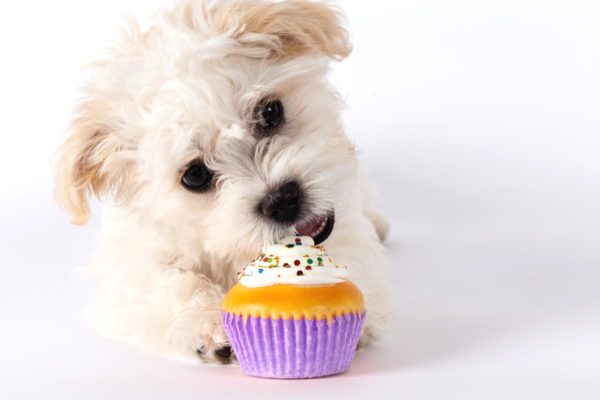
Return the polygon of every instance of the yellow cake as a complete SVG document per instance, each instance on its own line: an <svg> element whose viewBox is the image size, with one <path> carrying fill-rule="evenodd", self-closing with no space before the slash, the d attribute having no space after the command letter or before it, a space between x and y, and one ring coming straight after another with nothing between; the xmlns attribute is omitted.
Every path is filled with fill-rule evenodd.
<svg viewBox="0 0 600 400"><path fill-rule="evenodd" d="M358 314L364 312L364 303L362 294L354 284L347 280L343 282L327 286L315 286L305 287L297 285L285 284L254 288L238 284L231 289L227 295L223 304L223 311L235 315L242 316L245 320L249 317L257 318L310 319L320 320L325 319L330 323L336 317L348 314Z"/></svg>

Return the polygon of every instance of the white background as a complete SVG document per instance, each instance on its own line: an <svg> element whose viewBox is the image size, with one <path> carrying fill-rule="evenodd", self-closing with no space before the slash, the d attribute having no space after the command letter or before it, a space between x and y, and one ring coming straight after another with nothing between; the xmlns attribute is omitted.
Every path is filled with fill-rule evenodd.
<svg viewBox="0 0 600 400"><path fill-rule="evenodd" d="M98 337L81 317L93 286L74 271L90 254L99 225L99 204L91 224L83 228L68 225L68 217L52 203L52 153L63 138L81 79L80 67L97 57L106 40L115 37L120 15L130 11L144 21L166 0L38 1L3 1L0 7L0 194L0 397L5 399L184 398L268 397L454 399L600 399L600 119L600 9L595 0L439 1L428 0L344 1L356 50L348 61L334 68L332 77L349 103L344 115L348 133L363 151L362 157L373 179L381 185L385 210L393 225L387 247L393 260L397 307L383 344L358 353L348 374L309 381L274 381L246 377L236 366L220 367L178 363L145 355L126 345Z"/></svg>

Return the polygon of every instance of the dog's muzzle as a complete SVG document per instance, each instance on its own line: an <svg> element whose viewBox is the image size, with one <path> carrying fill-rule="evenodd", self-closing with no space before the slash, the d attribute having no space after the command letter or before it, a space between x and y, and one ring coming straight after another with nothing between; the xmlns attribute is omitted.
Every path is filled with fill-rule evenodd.
<svg viewBox="0 0 600 400"><path fill-rule="evenodd" d="M275 222L286 224L291 224L295 223L294 228L297 234L311 236L316 244L322 243L329 237L333 229L335 220L335 215L333 210L323 215L312 215L297 223L303 200L303 193L299 184L295 181L288 181L278 186L264 197L259 204L258 209L258 213Z"/></svg>
<svg viewBox="0 0 600 400"><path fill-rule="evenodd" d="M315 245L324 242L330 235L333 230L335 219L334 211L333 210L326 214L318 216L313 216L299 223L294 226L296 233L303 235L310 236L313 238Z"/></svg>
<svg viewBox="0 0 600 400"><path fill-rule="evenodd" d="M300 212L302 197L302 191L299 184L294 181L289 181L278 186L271 192L262 199L259 205L259 212L268 218L276 222L283 223L291 223L295 222Z"/></svg>

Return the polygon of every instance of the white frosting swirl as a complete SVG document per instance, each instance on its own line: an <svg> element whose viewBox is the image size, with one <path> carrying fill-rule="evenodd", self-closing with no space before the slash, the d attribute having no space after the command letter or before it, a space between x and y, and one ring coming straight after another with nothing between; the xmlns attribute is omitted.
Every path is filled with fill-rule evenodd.
<svg viewBox="0 0 600 400"><path fill-rule="evenodd" d="M340 283L347 279L348 272L346 267L337 265L325 252L322 245L314 245L313 239L308 236L297 235L285 237L276 244L264 247L261 255L237 274L242 285L250 287L258 287L282 284L291 284L303 286L319 286Z"/></svg>

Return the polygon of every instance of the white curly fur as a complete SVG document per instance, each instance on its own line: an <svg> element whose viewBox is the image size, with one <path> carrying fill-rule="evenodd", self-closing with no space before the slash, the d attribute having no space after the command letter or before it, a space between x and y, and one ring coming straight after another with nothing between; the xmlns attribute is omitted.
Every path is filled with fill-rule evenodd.
<svg viewBox="0 0 600 400"><path fill-rule="evenodd" d="M329 62L346 57L351 52L340 11L331 4L308 1L225 1L179 0L172 9L160 12L153 26L143 34L133 19L106 59L96 63L73 124L72 132L61 149L57 178L57 199L73 216L73 222L83 224L89 217L88 199L93 194L106 200L100 246L89 266L101 281L100 292L89 314L98 329L106 335L131 341L148 351L173 356L195 357L200 348L205 361L217 361L214 351L228 343L219 317L223 296L235 282L236 272L257 254L262 246L293 230L293 226L272 223L256 213L257 203L277 184L292 179L298 181L307 197L300 216L304 219L335 209L336 224L324 246L338 262L350 266L351 278L365 294L367 313L363 343L378 337L390 305L385 276L387 261L381 241L388 229L366 177L360 170L353 145L346 139L339 119L340 99L326 81ZM254 107L264 96L277 97L284 105L285 123L271 138L258 138L252 132ZM192 193L179 184L186 164L200 158L216 173L216 187L205 193Z"/></svg>

